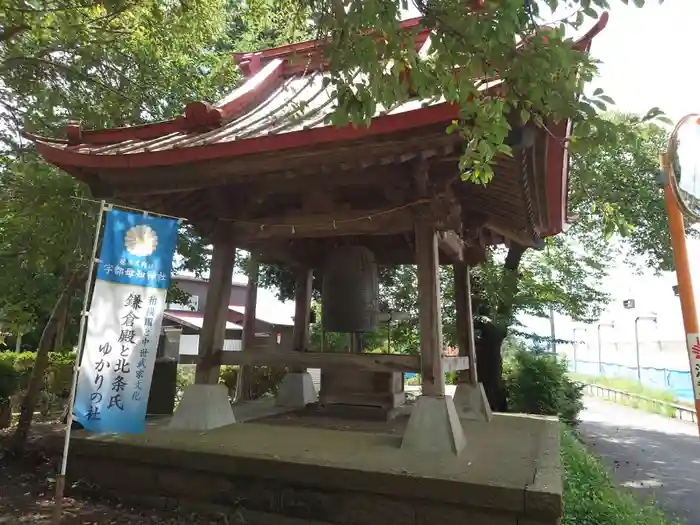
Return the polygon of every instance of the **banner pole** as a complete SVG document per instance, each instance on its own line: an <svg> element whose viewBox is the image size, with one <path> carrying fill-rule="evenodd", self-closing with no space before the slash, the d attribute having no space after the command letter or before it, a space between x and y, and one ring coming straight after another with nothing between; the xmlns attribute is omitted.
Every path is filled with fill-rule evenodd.
<svg viewBox="0 0 700 525"><path fill-rule="evenodd" d="M90 296L93 279L95 263L97 262L97 252L104 213L107 209L104 199L100 204L100 208L96 223L95 233L88 274L86 281L79 330L79 337L68 404L67 417L62 458L60 469L56 482L52 524L59 525L61 520L63 495L65 486L65 479L70 441L70 435L73 419L73 411L76 395L78 375L84 346Z"/></svg>
<svg viewBox="0 0 700 525"><path fill-rule="evenodd" d="M660 165L665 177L664 194L675 267L678 284L678 293L680 300L686 341L686 345L690 346L689 336L699 333L697 312L687 249L686 241L684 217L674 197L669 181L672 176L669 155L665 153L660 155ZM700 415L700 402L694 380L693 384L696 410ZM690 347L688 349L690 371L692 379L694 373ZM698 430L700 436L700 419L697 420Z"/></svg>

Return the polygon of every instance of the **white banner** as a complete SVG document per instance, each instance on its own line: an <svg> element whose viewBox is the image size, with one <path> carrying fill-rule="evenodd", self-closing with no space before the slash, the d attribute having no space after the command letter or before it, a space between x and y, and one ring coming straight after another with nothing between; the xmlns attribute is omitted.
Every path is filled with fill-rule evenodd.
<svg viewBox="0 0 700 525"><path fill-rule="evenodd" d="M177 238L178 221L116 210L110 210L107 214L83 349L73 415L88 431L99 432L138 433L143 432L151 381L159 342L161 325Z"/></svg>
<svg viewBox="0 0 700 525"><path fill-rule="evenodd" d="M78 386L78 391L82 394L76 399L75 412L79 420L88 430L99 432L139 433L143 428L152 376L157 350L166 294L167 290L112 282L98 279L95 284Z"/></svg>
<svg viewBox="0 0 700 525"><path fill-rule="evenodd" d="M700 400L700 334L687 334L687 346L689 358L690 370L691 378L693 386L694 396L696 400Z"/></svg>

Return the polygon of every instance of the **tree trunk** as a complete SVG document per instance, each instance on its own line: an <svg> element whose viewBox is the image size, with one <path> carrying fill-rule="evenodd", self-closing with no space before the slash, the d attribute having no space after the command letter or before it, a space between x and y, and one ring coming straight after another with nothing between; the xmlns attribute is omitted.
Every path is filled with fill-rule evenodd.
<svg viewBox="0 0 700 525"><path fill-rule="evenodd" d="M65 331L66 327L69 308L70 304L70 299L63 304L61 311L58 312L57 315L58 320L55 332L53 347L53 351L60 351L63 347L65 336Z"/></svg>
<svg viewBox="0 0 700 525"><path fill-rule="evenodd" d="M54 339L59 322L59 317L64 308L68 303L80 283L83 272L75 272L71 276L61 294L56 302L42 333L38 346L35 361L26 394L23 399L18 424L13 437L12 447L15 453L23 452L29 432L34 413L44 381L51 345Z"/></svg>
<svg viewBox="0 0 700 525"><path fill-rule="evenodd" d="M477 373L479 380L483 385L492 410L496 412L507 412L507 398L503 382L502 373L503 363L501 351L501 346L506 336L507 331L489 323L480 325L481 336L476 345Z"/></svg>
<svg viewBox="0 0 700 525"><path fill-rule="evenodd" d="M513 303L518 287L518 268L523 255L528 248L513 243L510 247L503 268L503 288L500 302L496 309L495 315L491 312L479 312L493 319L493 322L475 321L481 335L476 343L477 372L479 379L483 384L490 405L493 411L503 412L507 411L507 397L502 377L503 365L501 346L508 333L508 321L513 313Z"/></svg>

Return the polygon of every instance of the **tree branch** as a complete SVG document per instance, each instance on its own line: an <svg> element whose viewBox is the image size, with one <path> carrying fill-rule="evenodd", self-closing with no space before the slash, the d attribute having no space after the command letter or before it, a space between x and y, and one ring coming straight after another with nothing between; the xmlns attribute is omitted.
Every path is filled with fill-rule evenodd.
<svg viewBox="0 0 700 525"><path fill-rule="evenodd" d="M0 31L0 42L6 42L15 36L21 33L30 29L30 27L26 25L19 25L17 26L4 28L4 29Z"/></svg>

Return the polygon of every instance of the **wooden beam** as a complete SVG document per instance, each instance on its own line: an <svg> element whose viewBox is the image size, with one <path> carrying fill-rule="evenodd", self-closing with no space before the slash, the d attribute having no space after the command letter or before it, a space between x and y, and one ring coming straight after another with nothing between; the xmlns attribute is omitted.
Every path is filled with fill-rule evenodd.
<svg viewBox="0 0 700 525"><path fill-rule="evenodd" d="M309 328L311 313L311 302L313 279L313 270L309 268L297 271L296 285L295 290L295 309L292 347L295 352L304 352L308 351L309 336ZM305 372L304 366L297 369L293 369L292 372Z"/></svg>
<svg viewBox="0 0 700 525"><path fill-rule="evenodd" d="M439 233L439 248L452 262L462 261L464 258L465 244L457 233L453 231L447 231Z"/></svg>
<svg viewBox="0 0 700 525"><path fill-rule="evenodd" d="M493 222L489 222L485 227L500 235L505 239L516 242L518 244L530 247L535 246L536 242L534 234L529 231L510 229L507 227L496 224Z"/></svg>
<svg viewBox="0 0 700 525"><path fill-rule="evenodd" d="M442 358L443 371L446 373L470 370L470 362L469 357L465 356L447 356Z"/></svg>
<svg viewBox="0 0 700 525"><path fill-rule="evenodd" d="M239 237L245 237L249 242L270 239L285 239L340 236L347 235L382 235L407 231L412 229L414 217L410 208L405 208L392 211L386 209L356 210L346 212L338 211L326 214L297 214L278 217L269 217L248 221L244 220L238 221L232 220L222 223L228 225L232 235Z"/></svg>
<svg viewBox="0 0 700 525"><path fill-rule="evenodd" d="M415 224L415 234L420 319L420 330L422 395L436 397L445 395L445 385L442 358L442 329L440 308L439 266L437 233L433 223L422 216Z"/></svg>
<svg viewBox="0 0 700 525"><path fill-rule="evenodd" d="M243 326L242 342L243 352L252 352L255 344L255 338L257 319L257 304L259 269L259 259L256 253L251 252L249 262L249 273L247 285ZM251 366L242 366L239 370L236 383L235 401L237 402L250 400L252 396L253 370Z"/></svg>
<svg viewBox="0 0 700 525"><path fill-rule="evenodd" d="M368 371L383 372L412 372L416 373L421 371L420 356L392 354L361 354L309 352L301 352L278 350L272 350L260 348L254 352L248 353L244 352L222 351L218 353L221 364L234 365L275 366L288 366L306 368L344 367Z"/></svg>
<svg viewBox="0 0 700 525"><path fill-rule="evenodd" d="M456 327L459 353L460 357L467 357L469 363L473 365L469 367L468 373L459 373L459 381L476 385L478 381L477 377L475 348L473 318L471 303L470 268L464 261L454 263L453 267L456 323Z"/></svg>
<svg viewBox="0 0 700 525"><path fill-rule="evenodd" d="M303 368L348 368L358 370L377 372L402 372L417 373L421 372L419 357L394 354L357 354L310 352L303 353L286 350L272 350L260 348L257 352L247 353L235 351L221 351L217 353L217 363L221 365L268 366L285 366ZM465 356L444 356L442 362L445 373L469 369L469 358ZM179 360L180 364L194 364L198 363L198 357L194 355L182 355Z"/></svg>
<svg viewBox="0 0 700 525"><path fill-rule="evenodd" d="M210 267L210 276L202 326L200 331L198 351L199 361L196 368L195 379L196 384L217 384L219 376L219 365L215 362L216 356L216 349L223 347L225 336L225 328L227 319L231 288L231 283L235 259L236 249L233 243L227 240L217 239L213 245L212 261Z"/></svg>
<svg viewBox="0 0 700 525"><path fill-rule="evenodd" d="M227 182L250 182L264 178L267 183L270 176L288 171L311 170L318 172L323 168L330 172L335 171L344 163L353 166L367 162L395 164L404 152L411 152L440 149L448 144L458 142L460 138L444 134L444 125L432 127L426 134L416 134L415 130L408 134L385 140L369 140L356 142L339 149L335 146L328 146L283 150L274 155L254 155L201 162L196 165L162 166L130 170L126 178L123 170L109 169L100 170L99 175L107 183L119 185L114 189L117 194L138 194L169 193L173 191L185 191L220 185ZM357 159L363 159L359 164Z"/></svg>

